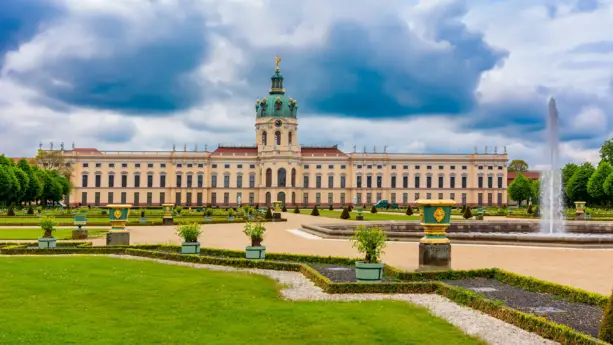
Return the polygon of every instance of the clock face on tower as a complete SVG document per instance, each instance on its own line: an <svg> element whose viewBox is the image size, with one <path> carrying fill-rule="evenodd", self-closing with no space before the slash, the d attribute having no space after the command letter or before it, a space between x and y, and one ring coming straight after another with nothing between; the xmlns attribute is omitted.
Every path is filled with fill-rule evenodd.
<svg viewBox="0 0 613 345"><path fill-rule="evenodd" d="M275 122L275 126L277 127L281 127L282 123L282 121L280 120L276 120Z"/></svg>

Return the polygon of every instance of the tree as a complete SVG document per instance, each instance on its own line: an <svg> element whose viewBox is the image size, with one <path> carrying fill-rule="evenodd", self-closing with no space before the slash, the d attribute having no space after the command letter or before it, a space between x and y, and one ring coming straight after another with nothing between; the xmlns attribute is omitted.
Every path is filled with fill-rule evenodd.
<svg viewBox="0 0 613 345"><path fill-rule="evenodd" d="M5 166L13 166L14 164L13 159L12 161L9 157L8 159L3 153L1 156L0 154L0 165Z"/></svg>
<svg viewBox="0 0 613 345"><path fill-rule="evenodd" d="M56 170L63 176L70 180L72 173L72 168L65 162L65 158L61 151L49 151L39 150L37 155L35 159L39 167L44 170Z"/></svg>
<svg viewBox="0 0 613 345"><path fill-rule="evenodd" d="M541 188L540 187L540 180L533 180L535 181L531 181L531 187L532 195L531 197L535 204L536 203L540 203Z"/></svg>
<svg viewBox="0 0 613 345"><path fill-rule="evenodd" d="M510 197L521 205L522 201L526 200L531 197L533 193L532 188L532 183L530 179L526 178L523 174L519 173L513 181L508 187L508 192Z"/></svg>
<svg viewBox="0 0 613 345"><path fill-rule="evenodd" d="M41 198L44 201L60 201L62 198L63 186L60 180L57 178L58 174L51 171L39 170L42 176L43 186L43 192Z"/></svg>
<svg viewBox="0 0 613 345"><path fill-rule="evenodd" d="M568 182L565 188L566 195L568 195L569 199L569 203L574 203L576 201L580 201L591 202L591 198L588 192L588 182L590 178L595 171L595 169L591 163L584 163L578 168Z"/></svg>
<svg viewBox="0 0 613 345"><path fill-rule="evenodd" d="M600 152L599 150L600 154L601 160L605 161L612 165L613 165L613 139L610 139L605 141L601 147Z"/></svg>
<svg viewBox="0 0 613 345"><path fill-rule="evenodd" d="M508 164L507 168L507 172L524 172L528 171L529 166L528 163L523 160L513 160Z"/></svg>
<svg viewBox="0 0 613 345"><path fill-rule="evenodd" d="M613 171L613 167L606 161L601 161L597 168L591 176L588 181L587 190L594 203L600 205L604 205L609 203L606 193L604 189L604 184L607 178Z"/></svg>
<svg viewBox="0 0 613 345"><path fill-rule="evenodd" d="M318 209L316 204L312 210L311 215L314 216L318 216L320 215Z"/></svg>
<svg viewBox="0 0 613 345"><path fill-rule="evenodd" d="M373 214L376 214L377 212L377 210L375 206L374 205L371 207L371 211L369 211Z"/></svg>
<svg viewBox="0 0 613 345"><path fill-rule="evenodd" d="M603 187L606 197L609 200L613 200L613 172L609 174L605 180Z"/></svg>
<svg viewBox="0 0 613 345"><path fill-rule="evenodd" d="M29 184L29 178L27 174L17 166L13 166L12 169L18 181L19 185L19 190L17 190L14 196L13 201L17 203L20 203L24 201L27 191Z"/></svg>
<svg viewBox="0 0 613 345"><path fill-rule="evenodd" d="M568 182L573 175L579 168L579 166L573 163L567 163L562 169L562 185L565 202L567 207L573 207L573 203L570 198L566 192L566 186Z"/></svg>
<svg viewBox="0 0 613 345"><path fill-rule="evenodd" d="M43 184L39 179L33 168L25 159L21 159L16 165L28 176L29 180L28 186L26 187L25 194L23 201L31 203L32 202L38 200L43 190Z"/></svg>
<svg viewBox="0 0 613 345"><path fill-rule="evenodd" d="M350 219L350 214L347 208L344 208L341 214L340 218L343 219Z"/></svg>
<svg viewBox="0 0 613 345"><path fill-rule="evenodd" d="M7 165L3 163L0 164L0 204L8 204L15 201L20 195L21 187L19 180L15 174L15 170L13 165Z"/></svg>

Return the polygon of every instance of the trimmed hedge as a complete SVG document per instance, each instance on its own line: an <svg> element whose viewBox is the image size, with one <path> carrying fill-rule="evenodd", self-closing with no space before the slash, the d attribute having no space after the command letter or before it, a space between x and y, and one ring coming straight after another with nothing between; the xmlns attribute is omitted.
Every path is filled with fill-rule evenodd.
<svg viewBox="0 0 613 345"><path fill-rule="evenodd" d="M613 344L613 292L609 299L607 304L604 309L604 314L599 328L598 337L602 340Z"/></svg>

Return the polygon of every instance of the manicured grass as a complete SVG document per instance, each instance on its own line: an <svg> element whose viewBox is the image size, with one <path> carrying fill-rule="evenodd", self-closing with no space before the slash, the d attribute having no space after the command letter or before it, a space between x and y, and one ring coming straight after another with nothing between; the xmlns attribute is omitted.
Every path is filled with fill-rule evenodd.
<svg viewBox="0 0 613 345"><path fill-rule="evenodd" d="M22 229L0 228L0 240L35 240L42 236L43 232L40 228ZM76 227L67 229L65 228L60 228L55 231L52 235L58 240L63 240L72 239L72 231L76 229ZM93 229L83 228L88 230L88 234L89 238L93 238L100 237L109 230L102 229Z"/></svg>
<svg viewBox="0 0 613 345"><path fill-rule="evenodd" d="M364 220L368 221L369 220L377 221L390 220L418 220L419 216L414 215L410 216L399 214L380 214L382 213L371 214L368 210L367 212L363 212ZM325 210L319 209L320 217L333 218L341 219L340 217L342 210L334 210L332 211L324 209ZM310 215L313 209L301 209L300 212L302 214ZM354 220L357 215L357 211L350 212L351 220ZM288 210L289 213L293 212L292 210Z"/></svg>
<svg viewBox="0 0 613 345"><path fill-rule="evenodd" d="M65 344L72 343L97 344L302 344L485 344L466 335L448 323L431 315L425 310L400 301L330 302L287 302L278 297L278 286L265 276L213 271L148 262L124 260L105 257L1 257L0 262L0 299L2 303L0 314L0 342L8 344Z"/></svg>

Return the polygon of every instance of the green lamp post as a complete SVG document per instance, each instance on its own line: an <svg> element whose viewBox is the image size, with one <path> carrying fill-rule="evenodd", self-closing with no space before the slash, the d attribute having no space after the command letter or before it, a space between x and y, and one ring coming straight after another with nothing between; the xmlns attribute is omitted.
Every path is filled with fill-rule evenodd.
<svg viewBox="0 0 613 345"><path fill-rule="evenodd" d="M87 239L88 237L88 231L81 228L85 225L87 224L87 211L83 210L78 210L74 215L73 222L77 227L77 229L73 230L72 233L72 239L78 240L81 239Z"/></svg>
<svg viewBox="0 0 613 345"><path fill-rule="evenodd" d="M450 224L451 209L456 203L452 200L418 200L417 203L420 209L420 216L421 224L424 228L424 237L420 239L419 252L419 270L447 270L451 269L451 245L449 240L446 236L446 231Z"/></svg>
<svg viewBox="0 0 613 345"><path fill-rule="evenodd" d="M109 217L111 225L111 230L107 233L106 240L106 245L129 245L130 235L129 231L126 230L126 223L128 222L130 207L131 209L132 205L126 204L112 204L106 206L109 210Z"/></svg>

